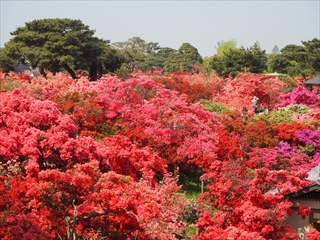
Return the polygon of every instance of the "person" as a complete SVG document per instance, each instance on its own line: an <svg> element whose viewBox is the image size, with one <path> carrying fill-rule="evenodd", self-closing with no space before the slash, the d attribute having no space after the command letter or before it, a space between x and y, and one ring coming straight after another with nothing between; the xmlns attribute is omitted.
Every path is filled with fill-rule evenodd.
<svg viewBox="0 0 320 240"><path fill-rule="evenodd" d="M252 100L252 105L255 113L256 113L260 112L258 110L258 102L259 98L256 96L254 96Z"/></svg>
<svg viewBox="0 0 320 240"><path fill-rule="evenodd" d="M246 107L243 107L241 117L243 121L247 120L247 115L248 111Z"/></svg>
<svg viewBox="0 0 320 240"><path fill-rule="evenodd" d="M265 110L263 104L261 102L260 107L259 113L263 113Z"/></svg>

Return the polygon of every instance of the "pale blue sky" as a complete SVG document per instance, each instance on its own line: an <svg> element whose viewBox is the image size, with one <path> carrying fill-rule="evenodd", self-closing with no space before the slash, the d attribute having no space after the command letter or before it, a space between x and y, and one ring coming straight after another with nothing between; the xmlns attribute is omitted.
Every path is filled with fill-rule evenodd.
<svg viewBox="0 0 320 240"><path fill-rule="evenodd" d="M139 37L147 42L157 42L162 47L169 47L177 49L184 43L189 43L197 48L202 57L215 55L218 41L236 39L238 47L242 46L246 48L251 46L258 40L262 49L269 53L276 44L280 49L289 44L302 45L301 40L305 41L320 37L320 0L305 1L279 1L275 0L261 1L170 1L81 1L77 0L69 1L60 0L52 1L30 1L0 0L0 19L1 23L0 48L12 37L10 33L20 26L24 26L26 22L36 19L51 18L62 18L79 19L91 29L96 30L95 36L114 42L125 41L132 37Z"/></svg>

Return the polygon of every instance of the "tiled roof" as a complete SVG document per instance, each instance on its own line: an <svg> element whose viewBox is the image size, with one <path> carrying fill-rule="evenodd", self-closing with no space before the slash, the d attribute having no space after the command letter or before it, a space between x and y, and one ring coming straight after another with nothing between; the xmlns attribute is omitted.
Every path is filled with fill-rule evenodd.
<svg viewBox="0 0 320 240"><path fill-rule="evenodd" d="M13 65L14 69L15 69L14 72L19 73L23 73L30 74L32 71L32 73L37 75L37 74L39 75L40 74L39 69L39 67L37 67L31 70L29 66L21 63L17 63Z"/></svg>
<svg viewBox="0 0 320 240"><path fill-rule="evenodd" d="M302 189L295 193L291 193L287 195L290 196L296 196L310 192L316 190L320 190L320 163L319 165L311 169L308 173L308 175L307 180L312 181L311 185L308 186ZM274 194L279 193L279 191L278 189L274 189L267 192L267 193Z"/></svg>
<svg viewBox="0 0 320 240"><path fill-rule="evenodd" d="M315 77L304 82L303 84L306 85L320 85L320 76L316 76L318 77Z"/></svg>
<svg viewBox="0 0 320 240"><path fill-rule="evenodd" d="M30 70L30 67L26 65L19 63L21 64L17 63L13 65L13 66L15 70L15 72L20 73L21 73L27 70Z"/></svg>
<svg viewBox="0 0 320 240"><path fill-rule="evenodd" d="M309 174L308 178L307 178L308 180L313 181L316 183L320 185L320 163L319 165L311 169L308 174Z"/></svg>

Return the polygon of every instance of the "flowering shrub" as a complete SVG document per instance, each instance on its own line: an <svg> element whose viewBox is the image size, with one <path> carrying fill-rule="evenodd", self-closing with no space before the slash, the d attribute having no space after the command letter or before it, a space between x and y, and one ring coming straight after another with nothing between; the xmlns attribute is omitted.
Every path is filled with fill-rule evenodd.
<svg viewBox="0 0 320 240"><path fill-rule="evenodd" d="M201 99L200 102L203 105L205 110L212 112L220 113L220 114L226 111L230 110L228 106L224 104L220 103L214 102L210 100Z"/></svg>
<svg viewBox="0 0 320 240"><path fill-rule="evenodd" d="M197 239L217 238L217 233L228 236L237 228L237 239L246 239L242 234L247 233L249 239L256 237L263 239L275 239L280 236L286 239L295 239L299 235L288 225L283 223L292 213L291 207L292 203L286 199L286 195L308 185L308 181L304 180L308 170L293 171L281 170L270 170L264 167L257 169L254 173L250 174L246 169L234 163L231 167L227 162L216 161L210 168L211 171L205 174L202 179L211 183L207 184L208 192L202 194L200 199L210 205L215 209L213 215L209 210L202 211L196 225L199 229L199 235ZM278 193L274 194L268 192L278 188Z"/></svg>
<svg viewBox="0 0 320 240"><path fill-rule="evenodd" d="M138 144L121 137L107 138L102 142L95 141L91 136L81 136L78 128L82 126L72 119L74 112L68 110L65 114L58 108L57 104L49 100L38 100L24 93L19 88L9 92L1 93L0 102L0 148L1 170L0 192L3 197L0 202L0 222L7 230L0 232L1 238L13 238L13 236L28 237L28 232L32 232L41 239L52 239L60 236L65 237L74 235L89 238L95 238L115 236L144 239L150 237L162 239L174 239L174 233L182 234L185 224L178 219L183 211L180 202L184 195L174 196L180 189L176 184L177 179L166 173L164 164L158 156L147 146L141 148ZM156 182L154 178L163 176L163 183ZM131 161L132 166L128 167L123 164L126 160ZM84 104L79 104L80 107L86 106L87 100L83 100ZM36 223L41 223L41 228L37 228ZM123 175L116 174L116 170ZM92 114L91 109L87 114ZM155 199L151 200L152 195Z"/></svg>
<svg viewBox="0 0 320 240"><path fill-rule="evenodd" d="M295 121L291 123L283 122L281 122L281 123L277 125L277 135L278 137L280 142L283 141L284 141L293 146L296 146L298 143L298 139L296 135L295 137L295 132L299 130L309 129L310 125L309 127L308 125Z"/></svg>
<svg viewBox="0 0 320 240"><path fill-rule="evenodd" d="M315 229L311 229L310 231L306 233L306 240L316 240L320 238L320 232Z"/></svg>
<svg viewBox="0 0 320 240"><path fill-rule="evenodd" d="M199 218L198 207L199 204L193 199L188 199L184 204L184 211L182 215L182 218L185 220L183 221L194 223Z"/></svg>
<svg viewBox="0 0 320 240"><path fill-rule="evenodd" d="M309 91L305 88L301 86L298 87L293 89L293 91L289 93L283 94L279 96L279 101L280 99L281 103L276 105L275 107L276 109L285 107L293 104L304 105L305 105L311 108L316 108L317 110L320 106L320 96L314 93Z"/></svg>
<svg viewBox="0 0 320 240"><path fill-rule="evenodd" d="M313 150L311 154L313 155L320 152L320 131L318 130L314 131L310 130L305 129L307 130L299 130L295 132L295 135L298 139L302 146L312 146Z"/></svg>
<svg viewBox="0 0 320 240"><path fill-rule="evenodd" d="M245 106L248 110L249 115L253 114L252 102L251 101L254 95L259 98L258 107L262 103L266 109L272 110L276 104L278 100L278 96L284 93L286 85L278 79L273 77L255 74L248 74L240 73L233 79L227 78L222 86L223 87L219 87L219 94L213 95L213 100L217 102L221 102L225 104L231 108L235 110L240 110Z"/></svg>
<svg viewBox="0 0 320 240"><path fill-rule="evenodd" d="M75 239L168 239L187 238L185 231L187 225L199 229L195 239L296 239L297 233L285 221L292 214L291 203L286 196L310 184L306 179L309 169L320 163L318 131L320 117L317 102L308 99L314 97L300 88L290 95L282 95L286 90L284 84L276 78L253 74L240 74L234 79L221 79L214 75L179 73L163 76L156 76L151 73L143 74L138 72L132 74L124 81L115 75L105 75L98 81L90 82L83 73L77 81L62 73L55 76L48 74L48 80L40 77L28 81L12 76L0 75L2 86L0 94L0 196L0 239ZM188 173L195 169L205 187L204 192L195 200L186 199L178 185L179 173ZM254 115L250 107L252 95L257 95L262 103L269 108L270 114ZM308 206L302 206L297 211L303 218L309 215ZM247 119L240 119L240 111L245 105L249 109ZM270 111L278 103L280 94L281 106L275 111ZM192 179L185 174L181 179ZM311 231L310 238L318 236Z"/></svg>
<svg viewBox="0 0 320 240"><path fill-rule="evenodd" d="M178 92L186 95L186 101L193 103L197 102L202 99L210 100L213 96L215 87L213 83L214 79L212 79L208 76L204 74L192 74L190 73L177 71L175 73L164 76L156 76L152 77L153 81L163 84L167 88Z"/></svg>
<svg viewBox="0 0 320 240"><path fill-rule="evenodd" d="M278 124L280 124L284 122L289 123L291 123L299 117L296 116L302 116L300 115L307 114L310 110L310 108L304 105L294 104L281 108L278 108L277 111L272 112L271 114L267 116L270 120ZM305 117L306 118L301 117L302 120L306 119L310 119L311 118Z"/></svg>

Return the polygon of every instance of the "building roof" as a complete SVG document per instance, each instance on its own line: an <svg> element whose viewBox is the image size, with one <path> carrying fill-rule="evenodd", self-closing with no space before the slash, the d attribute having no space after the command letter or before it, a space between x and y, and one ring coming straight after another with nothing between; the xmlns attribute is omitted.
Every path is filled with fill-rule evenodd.
<svg viewBox="0 0 320 240"><path fill-rule="evenodd" d="M283 74L275 72L273 73L264 74L264 75L269 76L288 76L288 74Z"/></svg>
<svg viewBox="0 0 320 240"><path fill-rule="evenodd" d="M311 169L308 173L307 181L308 180L309 180L313 182L312 184L302 189L297 192L289 194L289 198L300 199L307 200L320 201L320 163L319 165Z"/></svg>
<svg viewBox="0 0 320 240"><path fill-rule="evenodd" d="M39 76L40 74L40 72L39 67L37 67L33 69L29 66L25 64L20 63L17 63L13 64L15 74L16 73L26 73L24 74L30 75L31 73L35 76Z"/></svg>
<svg viewBox="0 0 320 240"><path fill-rule="evenodd" d="M311 169L308 174L309 175L307 179L311 181L313 181L319 185L320 185L320 163L319 165Z"/></svg>
<svg viewBox="0 0 320 240"><path fill-rule="evenodd" d="M308 186L296 192L288 194L287 196L290 198L296 198L300 196L308 194L308 196L310 192L316 192L316 196L313 195L315 194L310 194L314 197L317 197L314 199L320 200L320 164L317 165L317 166L313 168L308 172L308 176L306 179L313 182ZM268 193L274 194L279 193L279 190L278 189L274 189L267 192Z"/></svg>
<svg viewBox="0 0 320 240"><path fill-rule="evenodd" d="M27 70L30 70L30 67L28 65L16 63L17 64L13 64L14 69L15 69L14 71L18 73L21 73Z"/></svg>
<svg viewBox="0 0 320 240"><path fill-rule="evenodd" d="M303 83L305 85L320 85L320 76L318 76L313 78L312 78L308 80Z"/></svg>

